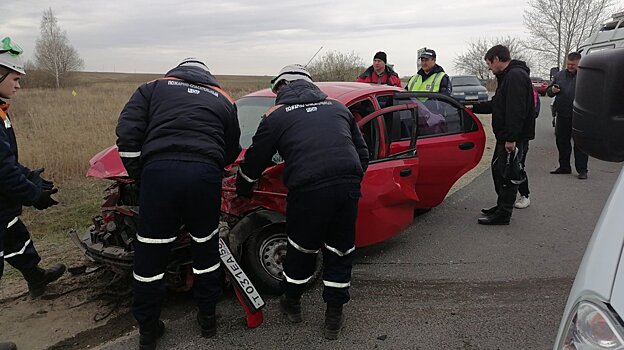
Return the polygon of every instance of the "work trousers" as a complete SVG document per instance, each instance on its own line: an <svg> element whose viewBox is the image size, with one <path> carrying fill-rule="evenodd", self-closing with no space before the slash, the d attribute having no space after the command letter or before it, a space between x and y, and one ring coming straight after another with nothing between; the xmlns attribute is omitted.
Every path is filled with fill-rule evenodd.
<svg viewBox="0 0 624 350"><path fill-rule="evenodd" d="M221 292L221 280L220 259L218 249L218 227L221 197L221 170L215 165L207 163L167 160L149 162L142 170L139 201L140 207L139 230L134 246L134 299L132 311L139 324L147 328L154 327L160 316L160 307L165 295L165 283L163 279L169 261L171 248L179 233L181 225L185 225L191 236L194 282L194 294L198 302L199 311L204 314L212 314Z"/></svg>
<svg viewBox="0 0 624 350"><path fill-rule="evenodd" d="M588 155L578 148L574 142L574 148L571 144L572 134L572 117L562 116L557 115L555 130L556 142L559 155L559 167L563 170L571 170L570 160L572 151L572 148L574 151L574 158L575 168L578 173L587 173L588 167Z"/></svg>
<svg viewBox="0 0 624 350"><path fill-rule="evenodd" d="M497 142L491 164L492 176L496 193L497 193L497 203L498 211L506 212L510 215L512 213L518 190L518 185L514 184L510 180L505 179L504 174L508 153L505 147L505 143ZM523 159L522 148L518 148L518 155L519 159Z"/></svg>
<svg viewBox="0 0 624 350"><path fill-rule="evenodd" d="M324 290L323 298L326 303L343 305L350 300L349 289L351 282L351 275L355 246L355 225L357 216L358 204L361 193L359 183L340 184L309 191L292 191L288 193L287 216L287 226L288 244L286 258L284 264L284 279L282 286L287 297L292 298L299 298L303 293L306 285L313 277L318 252L323 248L323 258L324 262L323 277Z"/></svg>
<svg viewBox="0 0 624 350"><path fill-rule="evenodd" d="M29 232L18 216L9 222L0 222L0 279L3 274L4 260L14 267L19 270L29 270L35 268L41 260L41 259L35 248L30 236Z"/></svg>

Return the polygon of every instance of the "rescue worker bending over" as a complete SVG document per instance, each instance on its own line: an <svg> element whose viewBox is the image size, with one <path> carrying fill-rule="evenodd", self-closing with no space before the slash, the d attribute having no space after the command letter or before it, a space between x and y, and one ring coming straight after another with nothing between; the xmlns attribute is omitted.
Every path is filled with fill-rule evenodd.
<svg viewBox="0 0 624 350"><path fill-rule="evenodd" d="M185 225L191 236L195 296L198 302L198 319L204 338L216 335L215 307L221 292L220 278L221 274L218 247L218 226L221 197L221 180L224 166L233 162L240 152L239 139L240 133L235 102L220 89L217 81L203 62L190 57L165 74L165 78L146 83L138 88L121 112L116 130L119 153L130 177L140 182L140 223L134 247L134 299L132 311L140 327L140 349L152 349L164 331L164 324L159 318L161 305L165 291L164 276L172 243L176 240L181 224Z"/></svg>
<svg viewBox="0 0 624 350"><path fill-rule="evenodd" d="M284 182L289 191L287 199L287 225L288 245L284 268L283 295L280 301L280 308L292 323L302 322L300 299L306 284L312 279L318 252L324 247L323 298L327 305L325 316L325 338L337 340L343 321L343 305L351 299L349 294L355 237L355 225L359 198L361 197L360 184L369 160L368 150L353 116L345 106L337 101L329 99L312 81L310 74L301 65L290 65L283 68L273 81L273 91L277 94L276 105L265 114L241 165L237 177L237 193L242 196L251 197L252 187L277 151L285 161Z"/></svg>
<svg viewBox="0 0 624 350"><path fill-rule="evenodd" d="M59 203L50 196L58 191L51 182L40 177L44 169L31 170L19 163L17 144L12 122L8 114L9 105L2 100L12 98L20 88L20 79L25 73L22 58L22 49L7 37L0 42L0 280L3 274L4 260L21 272L27 282L30 295L35 298L43 294L47 285L61 277L66 270L66 266L62 264L56 264L47 269L43 269L38 266L41 259L35 248L28 229L20 219L23 205L32 206L40 211ZM15 343L10 342L0 342L0 349L16 349Z"/></svg>

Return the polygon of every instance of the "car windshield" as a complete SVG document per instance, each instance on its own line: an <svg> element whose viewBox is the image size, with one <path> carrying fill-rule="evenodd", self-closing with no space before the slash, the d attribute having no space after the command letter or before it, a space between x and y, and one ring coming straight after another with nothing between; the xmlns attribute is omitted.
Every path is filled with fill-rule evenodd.
<svg viewBox="0 0 624 350"><path fill-rule="evenodd" d="M461 76L459 77L453 77L452 80L452 86L481 86L481 83L476 76Z"/></svg>
<svg viewBox="0 0 624 350"><path fill-rule="evenodd" d="M241 131L240 143L243 148L248 148L251 144L252 138L255 133L263 115L270 108L275 104L275 97L244 97L236 101L238 113L238 118Z"/></svg>

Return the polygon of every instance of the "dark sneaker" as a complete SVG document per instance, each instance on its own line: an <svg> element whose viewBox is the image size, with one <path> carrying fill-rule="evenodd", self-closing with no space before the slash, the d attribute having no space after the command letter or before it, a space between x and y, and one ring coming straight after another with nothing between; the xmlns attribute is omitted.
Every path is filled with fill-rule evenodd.
<svg viewBox="0 0 624 350"><path fill-rule="evenodd" d="M343 327L344 322L343 305L337 305L327 304L325 316L325 320L324 337L329 340L334 340L338 339L339 334Z"/></svg>
<svg viewBox="0 0 624 350"><path fill-rule="evenodd" d="M283 314L287 316L288 320L292 323L298 323L302 322L302 317L301 304L300 299L292 299L285 296L287 295L282 295L279 302L280 310Z"/></svg>
<svg viewBox="0 0 624 350"><path fill-rule="evenodd" d="M479 218L477 223L484 225L509 225L511 216L511 215L512 214L499 211L495 213L494 214Z"/></svg>
<svg viewBox="0 0 624 350"><path fill-rule="evenodd" d="M578 176L577 177L578 179L582 179L583 180L588 179L588 177L587 172L580 172Z"/></svg>
<svg viewBox="0 0 624 350"><path fill-rule="evenodd" d="M486 215L491 215L495 213L498 209L498 206L492 206L494 207L487 208L483 208L482 207L481 212Z"/></svg>
<svg viewBox="0 0 624 350"><path fill-rule="evenodd" d="M144 327L140 327L139 350L152 350L156 349L157 340L164 334L165 328L164 323L160 319L155 326L148 328Z"/></svg>
<svg viewBox="0 0 624 350"><path fill-rule="evenodd" d="M216 334L216 318L215 314L209 315L204 315L198 312L197 316L197 320L201 328L201 333L202 337L209 338L213 338Z"/></svg>
<svg viewBox="0 0 624 350"><path fill-rule="evenodd" d="M551 171L550 170L550 174L571 174L571 169L563 169L560 167L559 167L555 169Z"/></svg>

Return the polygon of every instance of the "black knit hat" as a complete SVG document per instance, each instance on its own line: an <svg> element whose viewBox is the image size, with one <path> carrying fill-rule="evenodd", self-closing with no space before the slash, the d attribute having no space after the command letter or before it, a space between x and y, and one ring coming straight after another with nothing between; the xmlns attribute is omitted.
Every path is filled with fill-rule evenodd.
<svg viewBox="0 0 624 350"><path fill-rule="evenodd" d="M387 56L385 52L379 51L374 55L374 59L379 59L381 60L385 63L387 63Z"/></svg>

